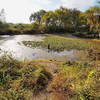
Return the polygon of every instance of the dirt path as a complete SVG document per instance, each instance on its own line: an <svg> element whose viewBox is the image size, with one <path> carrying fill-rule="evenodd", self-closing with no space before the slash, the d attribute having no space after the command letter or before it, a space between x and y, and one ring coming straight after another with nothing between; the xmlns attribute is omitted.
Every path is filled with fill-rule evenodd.
<svg viewBox="0 0 100 100"><path fill-rule="evenodd" d="M40 62L46 65L47 68L49 68L51 73L53 77L51 80L50 79L47 85L46 85L44 89L38 92L39 93L33 96L34 99L32 100L53 100L52 96L53 97L52 91L51 93L51 88L50 87L51 83L59 72L58 65L58 64L51 61L52 62L39 61Z"/></svg>

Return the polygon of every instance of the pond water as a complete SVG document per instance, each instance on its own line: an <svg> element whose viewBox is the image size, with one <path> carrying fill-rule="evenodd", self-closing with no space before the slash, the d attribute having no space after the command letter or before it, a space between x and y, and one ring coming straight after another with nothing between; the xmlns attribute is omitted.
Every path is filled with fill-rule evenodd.
<svg viewBox="0 0 100 100"><path fill-rule="evenodd" d="M23 41L42 41L42 37L43 38L49 34L38 34L36 35L6 35L0 36L0 47L1 51L7 51L12 53L14 57L18 57L17 58L22 60L26 59L30 60L35 59L51 59L60 61L73 60L83 59L83 60L87 58L87 53L83 51L74 50L68 51L66 50L59 52L56 51L56 52L52 50L53 51L47 51L49 50L35 48L33 49L29 47L25 46L20 42ZM63 36L67 38L77 39L77 37L73 36L65 35L67 36L63 35L60 35L59 33L59 36ZM55 35L57 35L56 33Z"/></svg>

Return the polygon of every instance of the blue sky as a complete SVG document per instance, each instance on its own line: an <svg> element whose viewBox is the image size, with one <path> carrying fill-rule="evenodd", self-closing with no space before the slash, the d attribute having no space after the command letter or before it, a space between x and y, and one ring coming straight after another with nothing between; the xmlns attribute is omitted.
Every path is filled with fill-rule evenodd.
<svg viewBox="0 0 100 100"><path fill-rule="evenodd" d="M97 1L100 1L100 0L0 0L0 9L4 8L6 15L6 22L19 23L30 23L29 19L29 15L30 16L32 12L35 12L40 10L43 9L47 11L51 10L53 11L60 7L61 6L69 8L76 8L84 12L85 10L90 8L92 6L97 5Z"/></svg>

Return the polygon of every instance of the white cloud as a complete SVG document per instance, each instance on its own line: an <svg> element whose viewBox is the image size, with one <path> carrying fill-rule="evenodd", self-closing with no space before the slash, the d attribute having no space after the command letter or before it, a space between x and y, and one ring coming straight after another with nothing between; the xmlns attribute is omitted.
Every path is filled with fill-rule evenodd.
<svg viewBox="0 0 100 100"><path fill-rule="evenodd" d="M46 4L50 4L51 2L47 0L35 0L39 3Z"/></svg>
<svg viewBox="0 0 100 100"><path fill-rule="evenodd" d="M81 10L86 6L89 5L94 5L95 0L62 0L60 1L64 4L62 5L69 8L77 8Z"/></svg>
<svg viewBox="0 0 100 100"><path fill-rule="evenodd" d="M32 12L35 12L40 10L44 8L40 7L44 5L41 4L50 4L48 5L50 6L46 5L43 7L47 10L54 10L60 7L61 5L68 8L79 8L77 9L82 10L85 6L90 5L94 5L95 0L57 0L59 1L55 0L56 3L54 4L53 2L55 1L51 0L0 0L0 9L4 8L4 9L6 13L6 21L8 22L19 23L23 22L25 23L29 23L29 18ZM38 2L38 4L35 4L35 2Z"/></svg>
<svg viewBox="0 0 100 100"><path fill-rule="evenodd" d="M25 0L0 0L0 9L4 8L4 9L6 13L6 18L7 22L19 23L23 22L21 23L29 23L29 18L32 12L35 12L41 9L43 9L43 8L36 4L30 3L29 1Z"/></svg>

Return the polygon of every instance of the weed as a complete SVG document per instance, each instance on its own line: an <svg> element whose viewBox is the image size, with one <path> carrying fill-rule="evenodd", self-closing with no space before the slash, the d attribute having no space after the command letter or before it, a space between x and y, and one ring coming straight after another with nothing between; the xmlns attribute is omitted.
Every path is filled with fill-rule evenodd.
<svg viewBox="0 0 100 100"><path fill-rule="evenodd" d="M48 69L45 68L45 65L34 60L30 61L19 61L11 56L12 55L7 54L0 56L0 63L3 63L0 66L0 92L2 92L0 99L3 100L3 99L12 100L19 100L19 99L23 100L27 100L31 97L33 92L37 92L36 91L44 88L44 87L48 82L48 81L51 77L52 76ZM29 93L31 94L28 94Z"/></svg>
<svg viewBox="0 0 100 100"><path fill-rule="evenodd" d="M60 70L61 70L59 74L58 74L56 78L52 83L52 85L51 85L54 96L54 99L57 100L67 100L65 99L72 100L99 100L100 98L100 87L99 82L100 84L100 78L99 80L100 76L99 77L100 73L100 69L98 69L98 63L95 62L93 66L90 66L90 62L85 63L87 62L82 63L84 62L77 62L79 61L75 62L74 61L73 65L65 64L65 63L59 66Z"/></svg>

